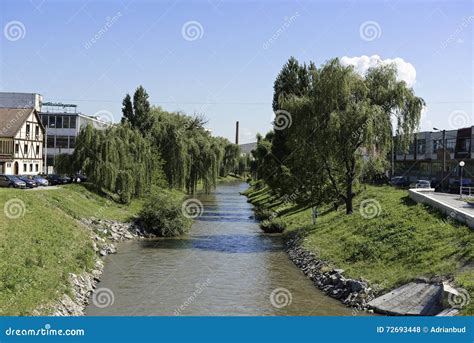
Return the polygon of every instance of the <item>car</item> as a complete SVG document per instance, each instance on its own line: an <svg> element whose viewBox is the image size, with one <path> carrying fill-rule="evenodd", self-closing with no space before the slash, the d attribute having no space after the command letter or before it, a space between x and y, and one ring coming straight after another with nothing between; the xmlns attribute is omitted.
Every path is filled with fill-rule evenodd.
<svg viewBox="0 0 474 343"><path fill-rule="evenodd" d="M26 183L17 177L13 175L0 175L0 187L20 188L26 188Z"/></svg>
<svg viewBox="0 0 474 343"><path fill-rule="evenodd" d="M69 177L62 175L54 174L50 174L52 175L48 175L48 180L51 185L60 185L70 183L71 179Z"/></svg>
<svg viewBox="0 0 474 343"><path fill-rule="evenodd" d="M431 182L428 180L417 180L416 185L415 183L415 188L431 188Z"/></svg>
<svg viewBox="0 0 474 343"><path fill-rule="evenodd" d="M34 175L33 178L36 183L37 181L38 186L48 186L49 184L48 180L45 178L39 175Z"/></svg>
<svg viewBox="0 0 474 343"><path fill-rule="evenodd" d="M72 182L80 183L83 182L87 182L88 177L82 174L74 174L76 175L72 176Z"/></svg>
<svg viewBox="0 0 474 343"><path fill-rule="evenodd" d="M24 175L22 176L17 177L22 181L26 183L26 187L29 188L34 188L38 187L38 185L36 181L31 177L33 176Z"/></svg>
<svg viewBox="0 0 474 343"><path fill-rule="evenodd" d="M392 177L389 183L393 186L398 187L405 187L409 186L409 182L405 176L394 176L396 177Z"/></svg>

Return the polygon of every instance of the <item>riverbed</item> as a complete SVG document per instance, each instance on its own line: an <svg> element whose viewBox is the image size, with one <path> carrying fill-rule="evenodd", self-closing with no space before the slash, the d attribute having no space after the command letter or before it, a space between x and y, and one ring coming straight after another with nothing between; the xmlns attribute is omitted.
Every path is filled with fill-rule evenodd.
<svg viewBox="0 0 474 343"><path fill-rule="evenodd" d="M214 192L208 195L200 194L195 196L203 205L202 215L197 217L189 233L183 237L128 241L118 244L118 253L104 257L105 268L94 299L86 309L86 315L209 315L213 316L234 315L252 316L263 315L351 315L352 311L336 300L327 296L315 287L309 279L289 260L281 236L263 234L253 216L252 205L246 202L246 197L238 194L247 188L247 184L242 182L221 183Z"/></svg>

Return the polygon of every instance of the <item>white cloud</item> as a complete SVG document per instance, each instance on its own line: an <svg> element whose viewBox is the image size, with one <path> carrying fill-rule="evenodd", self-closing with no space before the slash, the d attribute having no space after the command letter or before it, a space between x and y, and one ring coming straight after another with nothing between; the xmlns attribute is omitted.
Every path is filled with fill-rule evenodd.
<svg viewBox="0 0 474 343"><path fill-rule="evenodd" d="M406 82L408 86L412 87L416 81L416 71L414 67L411 63L405 61L401 58L389 59L383 59L377 55L368 56L364 55L362 56L351 57L345 56L341 58L341 63L344 65L352 65L357 72L362 75L366 75L365 74L369 68L374 67L381 64L384 65L393 63L396 65L398 73L398 79Z"/></svg>

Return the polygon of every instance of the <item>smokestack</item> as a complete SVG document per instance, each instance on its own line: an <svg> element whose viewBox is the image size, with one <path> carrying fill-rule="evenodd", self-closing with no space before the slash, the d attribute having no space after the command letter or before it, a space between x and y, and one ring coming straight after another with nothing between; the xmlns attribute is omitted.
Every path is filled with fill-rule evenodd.
<svg viewBox="0 0 474 343"><path fill-rule="evenodd" d="M239 143L239 121L236 121L236 129L235 144L238 145Z"/></svg>

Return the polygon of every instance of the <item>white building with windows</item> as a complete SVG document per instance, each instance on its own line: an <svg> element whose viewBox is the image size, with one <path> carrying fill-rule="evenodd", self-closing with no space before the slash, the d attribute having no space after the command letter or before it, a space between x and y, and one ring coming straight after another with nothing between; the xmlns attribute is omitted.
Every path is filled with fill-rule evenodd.
<svg viewBox="0 0 474 343"><path fill-rule="evenodd" d="M34 175L43 172L43 151L44 129L39 116L35 108L0 108L0 174L23 175Z"/></svg>

